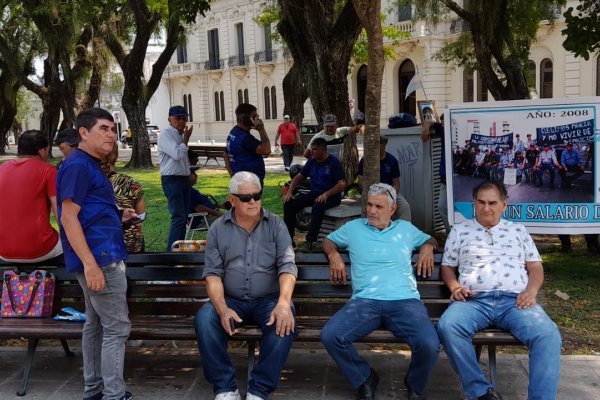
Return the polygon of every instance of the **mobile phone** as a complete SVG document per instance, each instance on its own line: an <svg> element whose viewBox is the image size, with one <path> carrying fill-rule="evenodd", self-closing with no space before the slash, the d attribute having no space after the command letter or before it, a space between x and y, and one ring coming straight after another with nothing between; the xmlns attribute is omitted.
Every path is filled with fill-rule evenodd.
<svg viewBox="0 0 600 400"><path fill-rule="evenodd" d="M142 222L146 219L146 214L145 212L140 214L137 217L132 219L125 222L125 224L129 225L133 225L138 224Z"/></svg>
<svg viewBox="0 0 600 400"><path fill-rule="evenodd" d="M235 330L237 326L237 324L233 318L230 318L229 321L230 327L232 331L236 331Z"/></svg>
<svg viewBox="0 0 600 400"><path fill-rule="evenodd" d="M254 120L248 115L244 115L242 119L244 124L245 125L252 128L254 127Z"/></svg>

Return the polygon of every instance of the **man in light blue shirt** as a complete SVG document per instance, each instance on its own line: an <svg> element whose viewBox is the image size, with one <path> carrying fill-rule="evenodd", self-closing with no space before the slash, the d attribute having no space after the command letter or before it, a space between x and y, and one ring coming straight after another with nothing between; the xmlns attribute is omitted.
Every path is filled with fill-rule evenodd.
<svg viewBox="0 0 600 400"><path fill-rule="evenodd" d="M183 106L174 106L169 109L169 126L162 131L157 142L159 157L161 181L164 193L167 198L169 212L171 216L171 222L167 240L167 251L171 251L171 245L177 240L185 239L185 231L190 195L190 186L188 180L190 172L190 166L188 156L188 144L192 131L192 127L187 127L188 112Z"/></svg>
<svg viewBox="0 0 600 400"><path fill-rule="evenodd" d="M437 246L436 240L417 229L408 221L390 219L396 212L396 192L391 185L376 183L369 188L367 204L367 218L352 220L328 236L323 243L323 249L330 261L331 278L334 283L346 283L346 268L338 250L348 250L350 258L353 294L351 300L328 321L321 333L321 340L341 371L354 388L358 388L358 399L372 400L380 377L357 352L352 342L382 327L386 327L396 336L403 339L411 346L412 360L404 379L409 399L422 399L428 379L439 355L440 346L436 331L419 296L411 262L413 249L420 248L416 269L417 274L426 277L431 275L434 264L433 251Z"/></svg>

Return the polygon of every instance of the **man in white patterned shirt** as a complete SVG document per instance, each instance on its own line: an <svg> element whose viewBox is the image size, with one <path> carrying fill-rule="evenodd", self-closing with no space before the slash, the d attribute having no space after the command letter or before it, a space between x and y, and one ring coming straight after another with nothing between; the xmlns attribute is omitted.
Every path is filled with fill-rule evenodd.
<svg viewBox="0 0 600 400"><path fill-rule="evenodd" d="M529 383L528 399L555 399L559 380L561 337L557 327L535 300L543 282L544 274L540 256L532 239L522 224L499 219L507 206L508 195L505 186L498 182L484 182L473 190L475 219L455 225L447 238L441 269L442 278L451 292L452 303L442 316L438 325L438 334L453 367L460 377L467 399L502 399L487 380L478 364L471 336L484 329L493 327L508 330L529 348Z"/></svg>

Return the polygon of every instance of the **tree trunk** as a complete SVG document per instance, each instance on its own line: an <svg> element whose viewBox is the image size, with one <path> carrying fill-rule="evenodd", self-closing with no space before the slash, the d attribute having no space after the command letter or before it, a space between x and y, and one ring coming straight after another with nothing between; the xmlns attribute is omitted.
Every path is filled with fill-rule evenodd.
<svg viewBox="0 0 600 400"><path fill-rule="evenodd" d="M289 115L293 117L298 116L300 117L300 122L304 117L304 104L308 96L305 78L300 62L294 62L294 63L284 78L282 83L284 98L284 115Z"/></svg>
<svg viewBox="0 0 600 400"><path fill-rule="evenodd" d="M332 113L336 115L340 126L352 125L348 101L348 69L354 44L360 32L361 27L352 2L348 0L340 10L334 0L304 0L292 2L279 0L282 13L278 28L292 55L295 63L300 64L307 90L319 124L325 114ZM358 156L355 137L350 137L345 140L343 162L348 180L353 181L358 163Z"/></svg>
<svg viewBox="0 0 600 400"><path fill-rule="evenodd" d="M365 136L363 179L362 183L363 215L366 215L366 200L369 186L380 181L379 166L379 122L381 114L381 82L383 78L384 57L383 52L383 33L381 29L381 21L379 17L381 13L381 0L353 0L358 17L367 32L369 64L367 70L367 89L365 95L365 123L366 127Z"/></svg>
<svg viewBox="0 0 600 400"><path fill-rule="evenodd" d="M17 114L17 95L20 85L18 78L11 74L9 70L0 71L0 154L4 155L8 138L7 135L14 122L15 117Z"/></svg>
<svg viewBox="0 0 600 400"><path fill-rule="evenodd" d="M132 142L133 140L131 160L126 165L127 168L150 168L153 166L151 157L150 146L148 136L146 129L145 114L145 110L147 105L147 101L141 101L142 95L142 89L140 85L132 84L128 85L128 90L124 91L122 105L127 117L132 134Z"/></svg>

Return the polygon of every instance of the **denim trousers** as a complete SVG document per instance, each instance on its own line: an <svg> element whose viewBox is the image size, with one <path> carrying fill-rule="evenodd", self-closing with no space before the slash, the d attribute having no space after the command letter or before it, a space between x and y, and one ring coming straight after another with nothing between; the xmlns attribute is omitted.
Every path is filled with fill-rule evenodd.
<svg viewBox="0 0 600 400"><path fill-rule="evenodd" d="M312 207L311 212L311 218L309 228L306 236L306 240L312 242L316 242L318 237L325 211L330 208L337 206L341 203L341 196L338 195L327 198L325 202L316 202L315 199L320 195L313 193L299 195L295 198L289 201L284 203L284 220L291 238L294 240L296 221L296 212L306 207Z"/></svg>
<svg viewBox="0 0 600 400"><path fill-rule="evenodd" d="M278 301L278 294L266 297L249 300L240 300L225 296L228 307L235 311L242 320L241 326L248 325L256 325L260 327L262 334L259 359L252 371L247 392L266 400L272 392L277 388L283 366L287 358L293 342L293 335L280 337L275 333L276 322L270 326L266 325ZM212 303L207 303L196 313L195 326L198 345L202 361L204 375L207 381L213 385L213 390L215 395L236 390L235 369L229 357L227 349L229 337L221 326L220 317Z"/></svg>
<svg viewBox="0 0 600 400"><path fill-rule="evenodd" d="M321 333L321 341L353 388L358 388L368 379L371 369L366 360L360 356L353 345L354 341L367 335L371 332L382 327L388 329L397 337L406 341L411 348L412 354L411 360L406 377L412 389L418 394L423 394L428 380L439 355L440 345L436 332L423 303L416 299L396 300L390 301L353 298L326 323Z"/></svg>
<svg viewBox="0 0 600 400"><path fill-rule="evenodd" d="M125 382L123 376L125 352L125 345L129 335L131 326L128 314L128 308L126 295L127 287L124 261L102 267L106 286L103 290L96 292L89 289L83 272L77 272L77 279L84 292L86 320L83 327L82 339L83 372L85 385L84 398L91 397L103 391L103 400L111 400L122 399L125 394Z"/></svg>
<svg viewBox="0 0 600 400"><path fill-rule="evenodd" d="M293 160L293 154L295 146L295 144L282 144L281 146L283 154L283 159L284 165L287 169L290 167Z"/></svg>
<svg viewBox="0 0 600 400"><path fill-rule="evenodd" d="M167 247L166 251L171 251L171 246L174 241L185 239L187 217L189 209L190 195L190 186L188 176L162 175L161 180L163 191L167 199L169 212L171 216L171 221L167 241Z"/></svg>
<svg viewBox="0 0 600 400"><path fill-rule="evenodd" d="M516 309L516 293L500 291L491 291L478 294L465 302L453 302L441 317L438 326L438 334L451 363L461 380L464 392L468 399L473 399L486 393L491 386L478 364L472 338L475 333L484 329L493 327L508 330L529 348L529 377L528 400L550 400L556 398L559 379L561 340L560 333L556 325L547 315L539 304L527 309Z"/></svg>

